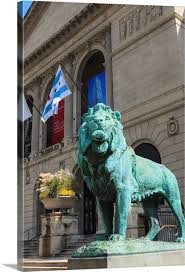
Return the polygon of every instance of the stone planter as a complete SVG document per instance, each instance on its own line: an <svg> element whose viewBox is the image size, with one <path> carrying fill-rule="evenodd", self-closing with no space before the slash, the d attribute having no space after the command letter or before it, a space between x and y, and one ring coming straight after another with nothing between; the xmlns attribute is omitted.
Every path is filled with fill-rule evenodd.
<svg viewBox="0 0 185 272"><path fill-rule="evenodd" d="M41 200L45 208L49 210L58 209L69 209L75 207L79 199L77 197L73 196L61 196L63 197L53 198L49 198Z"/></svg>

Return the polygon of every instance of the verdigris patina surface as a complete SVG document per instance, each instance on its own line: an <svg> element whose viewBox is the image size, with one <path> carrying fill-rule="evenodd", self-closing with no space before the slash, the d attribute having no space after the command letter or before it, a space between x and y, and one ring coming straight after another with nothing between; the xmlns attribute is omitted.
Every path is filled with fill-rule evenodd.
<svg viewBox="0 0 185 272"><path fill-rule="evenodd" d="M175 175L163 165L154 162L136 155L132 149L127 144L123 132L123 127L120 121L121 117L120 113L116 111L112 111L110 107L98 102L94 107L89 109L87 113L83 115L83 122L79 130L78 158L78 162L88 188L92 191L95 196L108 240L124 240L126 236L127 219L130 206L132 202L141 202L146 216L150 219L151 227L145 238L153 240L159 231L160 227L157 215L157 209L158 205L157 196L163 196L166 200L177 218L179 222L179 236L177 239L178 242L185 242L185 218L182 211L179 189ZM113 225L113 205L115 202L115 221Z"/></svg>
<svg viewBox="0 0 185 272"><path fill-rule="evenodd" d="M76 252L73 253L72 257L95 257L104 256L123 255L127 255L143 253L159 252L164 251L185 250L185 243L179 243L167 242L144 240L146 239L129 239L122 241L95 241L89 244L79 248Z"/></svg>

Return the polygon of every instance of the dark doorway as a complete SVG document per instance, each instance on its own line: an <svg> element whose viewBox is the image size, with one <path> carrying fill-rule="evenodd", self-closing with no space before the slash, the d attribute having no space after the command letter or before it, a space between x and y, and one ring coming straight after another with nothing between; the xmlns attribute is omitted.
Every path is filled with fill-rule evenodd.
<svg viewBox="0 0 185 272"><path fill-rule="evenodd" d="M88 86L89 82L92 78L97 76L105 72L105 68L104 65L105 61L104 56L101 51L96 50L91 56L90 56L86 63L82 73L81 80L82 85L81 106L81 116L88 111L88 108L94 106L90 104L88 93ZM96 203L94 195L90 192L85 183L84 184L84 233L87 234L91 234L96 232Z"/></svg>
<svg viewBox="0 0 185 272"><path fill-rule="evenodd" d="M161 158L159 153L156 147L153 145L149 143L143 143L139 145L134 149L134 150L136 154L140 156L151 160L157 163L161 164ZM138 217L139 228L138 231L139 236L145 236L149 229L150 222L148 222L148 220L145 216L140 214ZM157 196L157 200L159 204L164 205L164 198L161 196ZM140 225L141 223L141 227L140 229Z"/></svg>
<svg viewBox="0 0 185 272"><path fill-rule="evenodd" d="M91 192L90 192L85 183L84 184L84 233L87 234L92 234L96 232L96 207L95 198Z"/></svg>
<svg viewBox="0 0 185 272"><path fill-rule="evenodd" d="M158 163L161 163L161 158L159 153L155 146L151 145L153 144L145 143L141 143L143 144L138 145L134 150L136 154L140 156L151 160Z"/></svg>

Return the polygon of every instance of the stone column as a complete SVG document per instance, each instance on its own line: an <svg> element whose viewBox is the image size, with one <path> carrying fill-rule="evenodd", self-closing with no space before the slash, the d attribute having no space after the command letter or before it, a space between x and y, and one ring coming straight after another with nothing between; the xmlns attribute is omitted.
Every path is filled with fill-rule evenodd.
<svg viewBox="0 0 185 272"><path fill-rule="evenodd" d="M39 95L41 84L41 78L37 78L33 83L34 93L33 101L34 105L38 108L36 109L33 105L32 127L32 134L31 151L31 157L33 158L38 155L39 149L39 139L40 135L39 130L40 132L40 126L41 116L40 116L38 111L36 110L38 109L40 112L40 106Z"/></svg>
<svg viewBox="0 0 185 272"><path fill-rule="evenodd" d="M105 32L105 41L106 45L105 58L105 64L106 82L106 99L107 105L109 105L112 109L114 108L113 97L113 86L112 69L112 54L111 37L111 25L110 25L106 27Z"/></svg>
<svg viewBox="0 0 185 272"><path fill-rule="evenodd" d="M72 142L73 128L73 104L74 88L74 84L65 71L64 72L66 81L72 93L72 94L68 96L65 98L64 107L64 140L66 144L70 144L71 140ZM73 80L73 67L72 63L73 59L73 56L70 55L67 59L67 64L65 64L65 68L70 75Z"/></svg>

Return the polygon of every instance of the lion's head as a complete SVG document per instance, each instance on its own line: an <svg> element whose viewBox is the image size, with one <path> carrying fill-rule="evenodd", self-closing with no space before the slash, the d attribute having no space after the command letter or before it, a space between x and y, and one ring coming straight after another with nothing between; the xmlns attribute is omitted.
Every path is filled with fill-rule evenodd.
<svg viewBox="0 0 185 272"><path fill-rule="evenodd" d="M118 149L122 149L122 150L126 148L126 144L125 139L122 132L123 127L120 121L121 119L121 114L117 111L112 111L110 107L105 105L102 103L97 103L94 107L89 109L88 112L83 115L82 120L83 122L79 130L79 139L78 152L80 156L86 157L89 162L93 164L96 164L103 160L109 154L114 152Z"/></svg>

